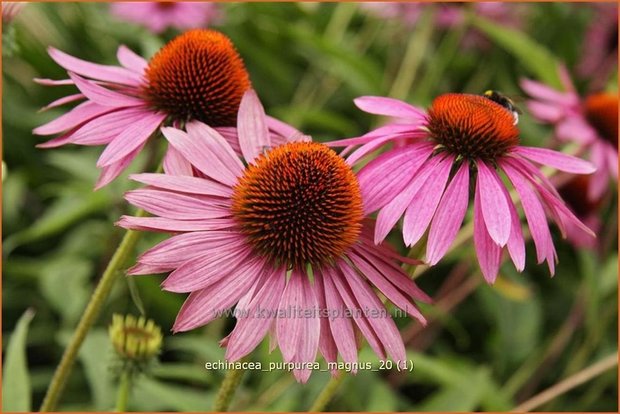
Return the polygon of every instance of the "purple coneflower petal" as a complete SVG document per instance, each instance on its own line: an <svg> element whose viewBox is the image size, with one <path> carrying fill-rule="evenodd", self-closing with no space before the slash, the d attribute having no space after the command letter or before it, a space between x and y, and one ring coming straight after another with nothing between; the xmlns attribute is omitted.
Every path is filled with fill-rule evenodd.
<svg viewBox="0 0 620 414"><path fill-rule="evenodd" d="M474 199L474 244L481 270L485 279L489 283L494 283L499 270L501 259L501 248L490 236L487 229L486 224L483 218L483 212L481 204L481 191L477 184Z"/></svg>
<svg viewBox="0 0 620 414"><path fill-rule="evenodd" d="M588 174L594 172L595 168L591 163L570 155L544 148L528 147L521 146L515 148L513 152L538 163L549 166L561 171L580 174Z"/></svg>
<svg viewBox="0 0 620 414"><path fill-rule="evenodd" d="M266 116L263 108L256 94L253 90L249 90L244 94L239 107L238 114L238 138L242 153L247 163L252 163L256 157L263 153L265 149L271 146L269 133L266 121Z"/></svg>
<svg viewBox="0 0 620 414"><path fill-rule="evenodd" d="M368 313L368 317L364 317L374 331L381 342L388 355L396 362L404 361L406 358L406 354L404 345L398 329L382 303L366 282L362 280L355 270L350 267L347 263L341 261L338 263L341 270L345 275L345 279L357 301L361 309ZM384 315L384 317L379 317L379 315Z"/></svg>
<svg viewBox="0 0 620 414"><path fill-rule="evenodd" d="M412 145L400 148L381 155L368 163L358 174L358 180L364 202L364 209L366 214L372 213L390 202L393 196L403 190L412 175L432 153L432 145L427 143L423 143L418 145Z"/></svg>
<svg viewBox="0 0 620 414"><path fill-rule="evenodd" d="M230 199L217 199L209 196L189 195L161 190L147 188L130 191L125 194L125 199L134 205L145 210L150 213L165 218L187 220L220 218L230 216Z"/></svg>
<svg viewBox="0 0 620 414"><path fill-rule="evenodd" d="M168 146L166 153L163 160L163 170L166 175L183 176L192 176L194 171L191 164L183 157L181 153L171 146Z"/></svg>
<svg viewBox="0 0 620 414"><path fill-rule="evenodd" d="M565 108L554 105L541 102L537 101L528 101L526 104L529 112L534 116L540 120L546 122L552 122L552 123L560 121L565 115Z"/></svg>
<svg viewBox="0 0 620 414"><path fill-rule="evenodd" d="M87 101L80 104L68 112L53 120L48 123L33 129L33 133L37 135L51 135L72 129L94 118L115 110L114 108L106 107L90 101ZM38 144L42 146L46 144Z"/></svg>
<svg viewBox="0 0 620 414"><path fill-rule="evenodd" d="M74 85L74 84L73 80L69 79L63 79L59 80L42 78L33 78L34 82L41 85L48 86L63 86Z"/></svg>
<svg viewBox="0 0 620 414"><path fill-rule="evenodd" d="M278 306L285 287L285 275L283 270L268 270L269 266L264 270L271 272L246 309L243 309L235 327L229 337L225 356L227 360L235 361L250 353L266 335L274 319L278 312Z"/></svg>
<svg viewBox="0 0 620 414"><path fill-rule="evenodd" d="M70 135L70 143L82 145L98 145L107 144L128 129L128 125L131 125L137 121L143 119L145 115L152 115L141 108L125 108L107 113L89 121L78 128L75 132Z"/></svg>
<svg viewBox="0 0 620 414"><path fill-rule="evenodd" d="M157 217L143 217L121 216L120 220L115 224L121 227L128 229L145 231L168 232L206 231L227 229L235 226L235 222L231 218L203 220L179 220Z"/></svg>
<svg viewBox="0 0 620 414"><path fill-rule="evenodd" d="M135 98L107 89L72 72L67 72L73 81L78 89L90 100L103 106L116 107L144 106L144 101L140 99Z"/></svg>
<svg viewBox="0 0 620 414"><path fill-rule="evenodd" d="M479 160L477 163L478 171L478 176L476 186L476 191L480 197L480 206L487 230L489 234L496 244L502 247L507 243L510 234L511 224L510 212L508 206L508 202L502 190L503 185L496 173L487 166L484 162Z"/></svg>
<svg viewBox="0 0 620 414"><path fill-rule="evenodd" d="M354 165L358 161L368 154L377 149L387 142L397 139L404 138L421 138L425 136L425 133L420 131L412 131L406 134L396 136L392 135L388 135L375 139L371 142L363 145L356 150L350 155L348 156L346 160L349 165Z"/></svg>
<svg viewBox="0 0 620 414"><path fill-rule="evenodd" d="M127 167L138 155L145 145L146 141L145 141L123 158L111 164L104 166L102 169L94 188L97 190L103 187L108 184L122 173Z"/></svg>
<svg viewBox="0 0 620 414"><path fill-rule="evenodd" d="M130 175L130 179L145 184L172 191L209 196L223 197L228 198L232 196L232 189L217 182L201 178L189 176L180 176L149 173L143 173Z"/></svg>
<svg viewBox="0 0 620 414"><path fill-rule="evenodd" d="M136 115L135 121L129 125L126 129L115 137L106 147L97 161L97 167L104 167L117 162L124 158L138 148L143 146L148 139L158 128L166 117L164 113L150 113L146 111L140 115Z"/></svg>
<svg viewBox="0 0 620 414"><path fill-rule="evenodd" d="M78 100L84 99L86 97L81 93L77 93L60 98L54 101L40 109L39 112L43 112L50 109L67 104L68 103L74 102Z"/></svg>
<svg viewBox="0 0 620 414"><path fill-rule="evenodd" d="M526 253L525 250L525 243L521 226L520 218L515 206L512 201L509 193L505 186L501 186L506 198L510 212L511 222L511 227L510 236L507 243L507 249L516 269L520 272L524 270L525 266Z"/></svg>
<svg viewBox="0 0 620 414"><path fill-rule="evenodd" d="M233 162L228 162L225 160L220 160L209 145L205 141L212 137L208 136L204 139L194 139L196 136L189 137L187 133L173 128L165 127L160 129L172 146L176 149L195 167L203 173L213 179L231 187L235 185L237 181L237 177L241 172L242 167ZM219 139L224 140L216 131L211 130ZM240 162L237 157L237 162Z"/></svg>
<svg viewBox="0 0 620 414"><path fill-rule="evenodd" d="M425 232L428 227L443 193L448 179L454 158L453 156L446 156L439 164L431 177L427 178L413 198L405 212L403 223L403 238L406 245L410 246L418 242Z"/></svg>
<svg viewBox="0 0 620 414"><path fill-rule="evenodd" d="M357 362L357 345L353 323L350 317L346 315L346 307L336 287L333 282L331 275L325 275L331 271L329 269L324 272L317 271L319 275L318 280L321 282L324 289L326 305L330 312L329 323L330 329L335 341L336 346L344 361L351 363Z"/></svg>
<svg viewBox="0 0 620 414"><path fill-rule="evenodd" d="M178 314L172 329L174 333L187 331L206 324L215 319L221 317L221 313L234 305L239 299L249 288L254 281L255 274L264 265L258 260L243 263L237 272L232 273L226 278L220 280L207 288L193 292L189 295Z"/></svg>
<svg viewBox="0 0 620 414"><path fill-rule="evenodd" d="M207 288L221 280L233 277L244 269L239 269L250 254L250 250L239 245L239 243L233 243L219 246L215 252L203 251L201 255L191 260L184 263L173 271L161 284L162 289L172 292L181 293L187 293ZM235 262L231 262L231 257L235 258Z"/></svg>
<svg viewBox="0 0 620 414"><path fill-rule="evenodd" d="M324 284L322 276L318 270L313 272L314 278L314 282L313 286L320 313L320 324L319 349L324 358L328 362L336 362L338 359L338 349L330 328L330 321L329 321L331 314L327 305ZM338 371L333 369L332 373L336 373ZM343 317L345 315L338 315Z"/></svg>
<svg viewBox="0 0 620 414"><path fill-rule="evenodd" d="M416 128L410 124L397 124L395 125L388 125L377 128L363 135L363 136L327 142L326 145L334 147L343 147L361 145L369 143L378 138L388 135L392 136L392 139L397 139L407 134L411 134Z"/></svg>
<svg viewBox="0 0 620 414"><path fill-rule="evenodd" d="M128 48L124 45L120 45L117 51L117 58L120 63L126 68L140 75L142 75L147 67L148 63L145 59L134 52Z"/></svg>
<svg viewBox="0 0 620 414"><path fill-rule="evenodd" d="M402 215L414 196L426 180L435 170L440 161L440 157L433 157L428 160L418 171L406 187L389 203L379 212L377 219L377 223L375 231L375 243L378 244L383 241L389 232L394 226Z"/></svg>
<svg viewBox="0 0 620 414"><path fill-rule="evenodd" d="M76 73L80 75L89 77L100 80L127 85L136 86L140 84L140 77L133 72L124 68L97 64L78 59L52 47L48 48L49 54L55 62L68 71Z"/></svg>
<svg viewBox="0 0 620 414"><path fill-rule="evenodd" d="M446 189L430 227L427 245L426 260L430 265L435 265L443 257L454 240L462 223L467 210L469 198L469 163L463 163Z"/></svg>
<svg viewBox="0 0 620 414"><path fill-rule="evenodd" d="M277 135L284 137L287 142L292 137L296 135L300 134L300 131L289 125L277 119L270 116L266 116L268 128Z"/></svg>
<svg viewBox="0 0 620 414"><path fill-rule="evenodd" d="M572 94L563 93L541 83L527 79L521 79L520 84L521 88L530 95L535 98L555 104L563 107L567 105L572 105L578 103L572 98Z"/></svg>
<svg viewBox="0 0 620 414"><path fill-rule="evenodd" d="M597 131L589 125L582 117L574 116L569 116L559 122L551 120L547 122L558 122L555 130L555 134L559 140L570 142L571 141L583 144L589 144L595 142L597 139Z"/></svg>
<svg viewBox="0 0 620 414"><path fill-rule="evenodd" d="M364 96L354 99L354 102L357 107L364 111L372 114L381 115L399 118L404 118L417 120L425 119L426 115L424 110L415 107L397 99L375 96Z"/></svg>

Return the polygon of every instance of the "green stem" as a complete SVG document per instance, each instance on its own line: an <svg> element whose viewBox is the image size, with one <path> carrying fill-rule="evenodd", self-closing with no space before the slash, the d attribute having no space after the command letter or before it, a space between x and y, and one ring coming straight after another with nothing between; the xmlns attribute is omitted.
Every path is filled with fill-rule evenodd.
<svg viewBox="0 0 620 414"><path fill-rule="evenodd" d="M120 380L117 397L115 412L123 412L127 411L127 407L132 383L132 375L128 370L124 370L122 374Z"/></svg>
<svg viewBox="0 0 620 414"><path fill-rule="evenodd" d="M63 392L68 378L81 346L88 332L100 314L103 305L108 297L113 286L121 273L120 271L133 251L140 237L143 232L127 230L120 244L109 263L102 276L67 347L55 372L44 399L40 412L54 411ZM142 209L135 214L140 217L146 215Z"/></svg>
<svg viewBox="0 0 620 414"><path fill-rule="evenodd" d="M337 377L332 377L325 387L318 396L314 402L308 412L319 412L323 411L333 398L337 391L340 385L343 381L346 376L344 372L339 372Z"/></svg>
<svg viewBox="0 0 620 414"><path fill-rule="evenodd" d="M215 400L214 409L215 412L227 412L236 390L240 384L245 370L243 369L229 369L226 373L225 377L219 389ZM244 361L245 359L240 360Z"/></svg>

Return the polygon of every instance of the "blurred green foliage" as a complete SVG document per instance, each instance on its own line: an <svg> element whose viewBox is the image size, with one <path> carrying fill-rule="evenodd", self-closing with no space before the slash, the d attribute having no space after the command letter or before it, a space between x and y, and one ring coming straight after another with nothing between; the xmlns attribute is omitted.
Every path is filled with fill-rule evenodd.
<svg viewBox="0 0 620 414"><path fill-rule="evenodd" d="M31 129L63 113L64 108L38 113L44 104L72 92L70 87L44 87L31 82L34 77L62 79L66 75L45 53L48 45L93 62L115 64L115 49L122 43L148 58L178 32L170 30L158 37L138 26L110 17L106 3L32 3L25 7L2 42L13 52L3 60L3 183L3 329L4 369L3 410L38 408L60 355L93 289L123 232L112 224L129 210L121 195L135 185L126 180L126 174L101 191L91 191L98 174L95 163L101 148L68 147L52 151L34 148L43 138L32 136ZM521 29L511 29L476 15L471 7L464 22L446 31L433 23L439 8L429 4L415 26L383 19L355 3L222 3L225 19L217 28L230 36L243 56L255 88L269 112L321 140L359 135L379 121L356 109L351 101L359 95L392 95L425 107L439 93L450 91L478 93L490 88L519 96L518 79L526 76L557 85L557 64L561 61L573 69L579 61L584 31L594 18L592 7L585 4L542 3L516 4L525 15ZM409 319L398 319L415 364L414 372L364 371L347 378L328 409L342 411L432 411L507 410L543 389L580 370L617 349L617 243L615 208L610 208L604 221L612 224L598 236L606 241L600 252L577 252L565 242L558 242L559 266L555 278L534 263L532 246L528 246L528 270L519 275L506 265L499 283L492 287L482 284L469 245L420 277L418 281L428 293L442 295L437 305L423 308L433 320L425 330ZM224 358L218 342L232 328L233 320L220 320L191 333L165 336L161 362L151 377L140 380L130 401L131 410L210 411L223 372L203 370L203 363ZM116 382L108 368L111 356L105 329L113 313L139 313L132 297L139 296L147 315L168 331L184 298L159 290L160 277L136 277L133 296L126 280L116 284L98 326L89 333L61 404L60 410L111 410ZM314 373L307 385L298 385L288 372L249 372L231 408L237 410L299 411L308 409L328 379L328 373ZM617 380L615 369L539 408L554 411L617 411ZM552 132L524 115L520 123L524 143L543 146ZM485 32L485 42L476 47L463 45L463 36L475 27ZM281 359L278 351L270 355L265 342L251 356L264 364ZM142 252L164 237L147 233L136 250ZM359 358L377 365L377 357L364 347ZM130 171L142 171L147 157L139 157ZM459 298L448 308L450 293Z"/></svg>

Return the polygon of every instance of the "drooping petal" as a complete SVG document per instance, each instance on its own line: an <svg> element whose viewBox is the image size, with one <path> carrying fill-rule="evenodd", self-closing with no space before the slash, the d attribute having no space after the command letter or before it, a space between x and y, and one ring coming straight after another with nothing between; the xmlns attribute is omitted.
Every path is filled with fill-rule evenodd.
<svg viewBox="0 0 620 414"><path fill-rule="evenodd" d="M125 199L134 205L145 210L150 213L165 218L186 220L207 219L229 217L231 214L228 204L230 204L230 199L216 198L207 196L191 195L149 188L148 187L126 192Z"/></svg>
<svg viewBox="0 0 620 414"><path fill-rule="evenodd" d="M238 112L238 125L237 123L239 142L244 159L251 164L265 149L271 147L270 137L269 132L267 127L265 111L259 99L254 90L248 90L242 97Z"/></svg>
<svg viewBox="0 0 620 414"><path fill-rule="evenodd" d="M404 345L399 331L391 317L377 296L366 282L361 279L354 269L344 262L340 260L339 264L340 268L346 277L346 283L350 286L351 290L362 310L369 312L367 320L381 342L388 355L398 364L406 359L406 354Z"/></svg>
<svg viewBox="0 0 620 414"><path fill-rule="evenodd" d="M145 112L141 117L131 124L108 144L97 161L97 166L102 167L110 165L117 162L131 153L138 147L142 147L148 139L159 127L167 115L160 113L151 113Z"/></svg>
<svg viewBox="0 0 620 414"><path fill-rule="evenodd" d="M40 109L40 113L41 112L60 106L64 105L68 103L74 102L78 100L84 99L86 97L81 93L77 93L60 98L50 103L44 107Z"/></svg>
<svg viewBox="0 0 620 414"><path fill-rule="evenodd" d="M286 277L284 269L269 270L266 267L265 271L269 271L272 273L266 279L246 309L238 319L237 323L230 336L228 342L225 356L227 360L236 361L251 352L265 336L278 312L278 306L282 297L285 284Z"/></svg>
<svg viewBox="0 0 620 414"><path fill-rule="evenodd" d="M411 145L387 152L372 160L358 172L358 180L362 195L365 213L369 214L384 206L392 200L396 194L401 192L421 165L432 154L432 145L428 143L422 143L418 145Z"/></svg>
<svg viewBox="0 0 620 414"><path fill-rule="evenodd" d="M163 164L163 169L164 173L168 175L183 176L193 176L193 169L191 164L184 158L180 152L170 145L167 149L164 157Z"/></svg>
<svg viewBox="0 0 620 414"><path fill-rule="evenodd" d="M331 147L341 147L361 145L366 144L374 140L388 135L392 136L392 139L396 139L400 138L404 135L407 135L418 131L418 125L402 124L389 124L375 129L363 135L363 136L327 142L325 144Z"/></svg>
<svg viewBox="0 0 620 414"><path fill-rule="evenodd" d="M157 217L143 217L121 216L120 220L115 224L126 229L146 231L167 232L175 232L204 231L230 229L234 227L236 223L230 218L202 220L180 220Z"/></svg>
<svg viewBox="0 0 620 414"><path fill-rule="evenodd" d="M350 155L345 159L349 165L354 165L358 161L364 157L382 146L386 143L393 140L403 138L423 138L428 134L423 131L414 131L406 135L398 136L391 135L387 135L373 139L372 141L368 143L363 145L357 149Z"/></svg>
<svg viewBox="0 0 620 414"><path fill-rule="evenodd" d="M48 51L53 60L65 69L78 74L84 76L99 80L127 85L136 86L139 84L140 80L139 76L133 72L124 68L97 64L79 59L69 55L54 48L50 47Z"/></svg>
<svg viewBox="0 0 620 414"><path fill-rule="evenodd" d="M375 243L378 244L383 241L389 232L397 222L421 186L426 180L435 170L441 158L437 156L429 159L418 171L413 178L400 194L396 197L384 207L380 211L377 218L377 224L375 230Z"/></svg>
<svg viewBox="0 0 620 414"><path fill-rule="evenodd" d="M285 139L288 142L290 138L300 134L300 131L288 124L270 116L267 116L267 125L270 131L277 135L279 135Z"/></svg>
<svg viewBox="0 0 620 414"><path fill-rule="evenodd" d="M573 105L578 103L572 98L572 94L558 91L542 83L523 78L520 82L521 88L532 97L555 104L559 106L564 106Z"/></svg>
<svg viewBox="0 0 620 414"><path fill-rule="evenodd" d="M477 185L474 198L474 243L479 263L485 280L489 283L494 283L500 266L501 256L501 247L496 244L489 234L483 216L480 192Z"/></svg>
<svg viewBox="0 0 620 414"><path fill-rule="evenodd" d="M38 127L33 130L33 134L40 135L51 135L72 129L94 118L114 110L114 108L106 107L90 101L87 101L80 104L68 112L53 120L48 123Z"/></svg>
<svg viewBox="0 0 620 414"><path fill-rule="evenodd" d="M425 119L426 115L424 110L413 106L405 102L396 99L376 96L363 96L354 99L354 102L357 107L364 111L372 114L381 115L399 118L405 118L415 120L421 120Z"/></svg>
<svg viewBox="0 0 620 414"><path fill-rule="evenodd" d="M479 193L481 210L489 235L499 246L503 247L507 242L510 234L511 224L510 213L507 200L502 189L503 185L496 173L487 166L484 162L479 160L477 163L478 171L478 176L476 186L476 192Z"/></svg>
<svg viewBox="0 0 620 414"><path fill-rule="evenodd" d="M232 196L232 189L219 183L206 179L188 176L179 176L162 174L148 173L130 175L130 179L141 183L168 190L185 193L228 198Z"/></svg>
<svg viewBox="0 0 620 414"><path fill-rule="evenodd" d="M174 128L164 127L161 131L174 148L196 168L206 175L217 181L232 187L237 183L237 176L241 174L242 166L230 161L230 159L220 160L210 147L207 141L212 137L198 137L194 136L190 138L185 132ZM221 140L224 139L214 131ZM235 160L240 163L238 159Z"/></svg>
<svg viewBox="0 0 620 414"><path fill-rule="evenodd" d="M228 277L220 280L207 288L192 292L186 300L178 314L173 327L173 332L184 332L205 325L213 320L222 316L223 312L233 306L247 291L253 283L257 273L261 272L263 264L260 260L255 260L242 263L239 269Z"/></svg>
<svg viewBox="0 0 620 414"><path fill-rule="evenodd" d="M510 210L511 224L511 230L507 245L507 249L516 269L520 272L524 270L525 266L526 253L525 250L525 243L521 226L520 218L517 212L516 208L511 199L508 190L502 185L502 189L506 198Z"/></svg>
<svg viewBox="0 0 620 414"><path fill-rule="evenodd" d="M97 117L89 121L77 129L70 137L70 142L79 145L101 145L109 143L137 122L142 121L147 113L143 108L125 108L113 111Z"/></svg>
<svg viewBox="0 0 620 414"><path fill-rule="evenodd" d="M427 245L426 256L426 260L430 266L437 264L446 253L456 236L466 213L469 199L469 163L464 163L459 169L446 189L430 227Z"/></svg>
<svg viewBox="0 0 620 414"><path fill-rule="evenodd" d="M591 163L573 156L556 151L544 148L518 146L513 151L513 152L538 163L549 166L561 171L580 174L588 174L594 172L595 168Z"/></svg>
<svg viewBox="0 0 620 414"><path fill-rule="evenodd" d="M137 156L142 150L144 146L145 142L143 142L142 145L138 146L135 150L123 158L113 163L103 167L99 177L95 185L95 191L103 187L119 176L129 165Z"/></svg>
<svg viewBox="0 0 620 414"><path fill-rule="evenodd" d="M437 166L432 176L427 179L421 186L419 190L414 196L405 213L403 223L403 238L406 245L411 246L419 241L426 231L433 216L444 191L454 160L454 156L446 156Z"/></svg>
<svg viewBox="0 0 620 414"><path fill-rule="evenodd" d="M145 106L145 103L143 100L119 93L105 88L74 73L70 72L68 73L78 89L90 100L103 106L116 107Z"/></svg>
<svg viewBox="0 0 620 414"><path fill-rule="evenodd" d="M324 358L328 362L336 362L338 358L338 349L330 328L329 318L331 314L326 302L325 291L323 278L318 269L313 270L314 282L313 286L320 313L319 317L320 323L319 349Z"/></svg>

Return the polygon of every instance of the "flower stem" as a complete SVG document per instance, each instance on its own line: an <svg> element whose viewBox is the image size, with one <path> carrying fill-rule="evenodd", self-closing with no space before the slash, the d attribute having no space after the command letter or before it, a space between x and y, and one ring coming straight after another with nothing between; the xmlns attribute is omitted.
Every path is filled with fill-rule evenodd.
<svg viewBox="0 0 620 414"><path fill-rule="evenodd" d="M215 400L214 407L214 412L227 412L236 390L240 384L245 370L243 369L229 369L226 373L225 377L219 389ZM245 359L240 360L244 361Z"/></svg>
<svg viewBox="0 0 620 414"><path fill-rule="evenodd" d="M121 375L118 391L115 412L126 412L127 408L129 397L131 390L132 382L131 373L126 369Z"/></svg>
<svg viewBox="0 0 620 414"><path fill-rule="evenodd" d="M340 372L337 377L332 377L325 387L318 396L314 402L308 412L320 412L324 410L331 400L332 400L340 385L343 381L345 377L345 372Z"/></svg>
<svg viewBox="0 0 620 414"><path fill-rule="evenodd" d="M86 308L53 376L40 410L42 412L54 411L63 392L68 378L81 346L88 332L100 314L102 307L109 295L111 290L128 258L143 232L128 230L124 236L103 274ZM135 214L140 217L146 215L142 209Z"/></svg>

